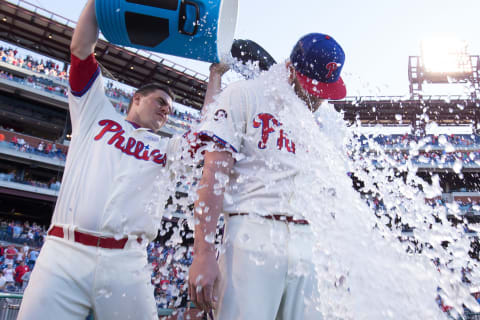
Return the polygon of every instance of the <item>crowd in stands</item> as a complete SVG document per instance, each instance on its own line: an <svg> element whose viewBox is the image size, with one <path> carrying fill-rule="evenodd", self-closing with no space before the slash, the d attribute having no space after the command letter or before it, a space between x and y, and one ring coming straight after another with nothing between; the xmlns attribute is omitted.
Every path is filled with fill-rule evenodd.
<svg viewBox="0 0 480 320"><path fill-rule="evenodd" d="M134 90L128 90L115 87L112 81L107 81L105 89L106 95L117 100L119 100L127 104L128 105L133 96L134 92Z"/></svg>
<svg viewBox="0 0 480 320"><path fill-rule="evenodd" d="M409 148L414 143L423 145L423 147L439 148L444 146L450 144L458 148L468 148L478 146L480 146L480 136L478 135L460 134L426 135L422 137L417 135L407 134L402 135L395 134L391 135L378 135L373 137L373 141L383 146L402 149L403 148ZM368 148L369 146L368 138L363 135L357 138L361 141L363 148Z"/></svg>
<svg viewBox="0 0 480 320"><path fill-rule="evenodd" d="M444 199L440 198L432 199L425 199L426 203L432 207L441 206L447 207L447 210L457 211L461 214L480 214L480 196L473 196L469 197L464 195L464 198L468 198L468 200L462 199L453 199L452 202L448 202ZM383 202L375 197L370 199L366 199L368 205L375 211L385 211L386 208Z"/></svg>
<svg viewBox="0 0 480 320"><path fill-rule="evenodd" d="M47 59L43 60L44 59L36 60L30 55L23 57L18 55L18 50L13 48L8 48L0 47L0 57L1 61L11 64L15 66L46 75L57 79L63 81L67 80L67 72L57 63L51 60Z"/></svg>
<svg viewBox="0 0 480 320"><path fill-rule="evenodd" d="M434 167L446 165L451 166L458 162L464 165L480 165L480 135L439 135L441 136L429 135L422 137L406 134L404 135L381 135L373 137L374 142L385 148L386 154L397 163L401 165L411 162L416 165L423 166L432 166ZM381 167L383 164L381 159L366 155L372 150L368 144L372 142L364 136L357 137L361 147L354 148L359 150L363 158L367 157L371 158L374 165ZM416 147L410 150L414 142ZM413 149L416 154L411 154Z"/></svg>
<svg viewBox="0 0 480 320"><path fill-rule="evenodd" d="M46 235L46 231L47 227L43 225L38 224L34 222L24 222L11 220L7 220L2 218L0 221L0 241L19 244L26 244L34 248L39 248L43 245L44 239Z"/></svg>
<svg viewBox="0 0 480 320"><path fill-rule="evenodd" d="M58 149L56 143L49 141L45 141L41 140L36 146L31 145L20 135L14 134L9 142L7 141L0 141L2 144L17 151L43 156L51 158L55 158L60 160L65 161L66 157L66 152L62 151L59 147Z"/></svg>
<svg viewBox="0 0 480 320"><path fill-rule="evenodd" d="M175 248L171 246L167 246L163 245L158 242L151 242L147 249L149 263L152 265L152 283L155 288L155 297L158 308L172 308L185 307L188 299L188 293L186 277L188 269L192 262L192 257L193 253L190 247L185 247Z"/></svg>
<svg viewBox="0 0 480 320"><path fill-rule="evenodd" d="M471 201L459 200L455 200L456 205L457 205L459 210L463 213L467 213L480 214L480 200L478 200L472 199Z"/></svg>
<svg viewBox="0 0 480 320"><path fill-rule="evenodd" d="M8 72L1 70L0 73L0 78L12 81L37 89L45 91L49 93L55 94L62 97L67 97L67 90L65 86L55 84L50 80L45 79L40 77L32 76L28 76L25 78L15 76Z"/></svg>
<svg viewBox="0 0 480 320"><path fill-rule="evenodd" d="M46 227L35 223L23 222L7 220L0 220L0 291L5 292L22 292L27 285L30 273L34 266L38 256L46 234Z"/></svg>
<svg viewBox="0 0 480 320"><path fill-rule="evenodd" d="M200 119L199 118L199 117L191 113L187 112L181 112L180 110L174 109L173 112L172 116L180 120L182 120L190 124L198 123Z"/></svg>
<svg viewBox="0 0 480 320"><path fill-rule="evenodd" d="M9 64L35 72L43 75L38 77L34 76L29 76L24 79L13 76L10 72L0 71L0 77L6 79L19 82L33 86L39 87L47 91L56 92L63 96L67 96L68 89L67 91L68 72L63 69L59 64L47 59L35 60L32 56L28 55L24 57L18 55L18 49L0 47L0 60ZM109 82L105 88L107 96L123 101L128 104L134 93L114 87L112 82ZM65 84L63 85L55 84L51 79L57 80ZM41 76L48 76L46 78Z"/></svg>
<svg viewBox="0 0 480 320"><path fill-rule="evenodd" d="M0 172L0 181L5 181L18 183L35 187L53 190L55 191L59 191L61 186L61 182L55 177L51 178L48 182L42 181L37 180L29 176L29 174L25 174L22 176L17 175L16 170L12 170L8 172Z"/></svg>
<svg viewBox="0 0 480 320"><path fill-rule="evenodd" d="M413 164L420 165L428 165L432 166L447 165L451 165L460 160L463 165L479 165L480 157L480 150L465 151L447 152L444 150L436 150L434 151L420 151L418 155L411 156L406 152L388 152L389 157L395 160L399 164L405 164L410 160ZM373 159L373 163L377 165L379 160Z"/></svg>

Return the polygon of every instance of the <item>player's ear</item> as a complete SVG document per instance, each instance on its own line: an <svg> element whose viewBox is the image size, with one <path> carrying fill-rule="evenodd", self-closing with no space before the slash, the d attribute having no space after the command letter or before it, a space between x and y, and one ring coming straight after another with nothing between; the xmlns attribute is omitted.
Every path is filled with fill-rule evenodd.
<svg viewBox="0 0 480 320"><path fill-rule="evenodd" d="M138 105L142 96L140 93L135 93L133 97L132 98L132 106L134 105Z"/></svg>
<svg viewBox="0 0 480 320"><path fill-rule="evenodd" d="M295 78L296 74L295 70L293 66L289 60L288 59L285 63L287 68L289 72L289 82L292 84Z"/></svg>

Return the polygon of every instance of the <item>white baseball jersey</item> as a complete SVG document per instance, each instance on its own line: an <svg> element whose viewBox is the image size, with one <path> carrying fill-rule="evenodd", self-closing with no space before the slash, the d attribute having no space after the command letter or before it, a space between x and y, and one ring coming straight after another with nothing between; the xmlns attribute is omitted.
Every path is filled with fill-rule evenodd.
<svg viewBox="0 0 480 320"><path fill-rule="evenodd" d="M225 196L223 207L225 213L255 213L260 215L275 214L284 214L302 216L290 204L294 191L294 179L302 165L297 159L298 152L304 152L300 144L290 138L292 133L288 127L283 124L282 116L296 116L288 112L291 99L287 102L280 97L285 94L299 103L303 103L296 97L292 88L288 85L285 65L282 64L274 67L255 80L242 81L229 85L221 94L216 101L209 106L205 116L197 131L197 135L203 140L212 140L225 146L234 153L236 160L234 167L234 173L230 180ZM283 90L282 95L278 95L277 90Z"/></svg>
<svg viewBox="0 0 480 320"><path fill-rule="evenodd" d="M97 63L93 55L82 61L72 55L72 69L70 77L71 88L69 95L69 104L72 126L72 139L69 149L62 183L51 224L65 225L73 225L88 232L121 237L128 235L140 235L151 240L156 236L162 216L158 213L163 209L167 195L157 188L167 185L165 170L167 163L167 151L170 139L158 136L151 131L128 121L116 111L104 93L104 83ZM89 79L78 79L86 74L91 74ZM85 70L94 70L89 73Z"/></svg>

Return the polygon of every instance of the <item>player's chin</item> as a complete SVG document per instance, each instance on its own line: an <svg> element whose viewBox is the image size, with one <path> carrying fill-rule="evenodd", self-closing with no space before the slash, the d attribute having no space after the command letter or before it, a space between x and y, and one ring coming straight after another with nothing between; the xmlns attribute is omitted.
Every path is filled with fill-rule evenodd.
<svg viewBox="0 0 480 320"><path fill-rule="evenodd" d="M164 119L160 120L159 120L155 122L155 130L157 131L161 129L166 123L166 120L162 120Z"/></svg>

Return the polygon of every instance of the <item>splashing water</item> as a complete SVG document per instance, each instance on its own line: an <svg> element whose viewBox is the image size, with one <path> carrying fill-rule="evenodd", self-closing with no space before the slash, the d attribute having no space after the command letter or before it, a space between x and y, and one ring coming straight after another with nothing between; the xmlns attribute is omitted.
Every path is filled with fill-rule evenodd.
<svg viewBox="0 0 480 320"><path fill-rule="evenodd" d="M263 81L273 84L267 94L272 96L271 103L275 104L280 99L286 101L289 109L279 110L280 121L291 130L291 137L304 152L297 152L297 161L304 164L295 179L295 192L289 200L296 215L305 217L310 223L315 234L315 241L312 245L314 252L319 294L311 303L315 303L326 319L422 319L440 319L445 317L436 301L439 292L446 303L462 313L463 305L474 311L478 311L478 304L470 295L469 287L462 281L461 268L471 268L470 281L479 284L478 263L469 256L470 240L460 227L453 226L447 219L446 207L428 205L424 200L441 195L438 176L433 176L431 186L416 175L416 166L408 159L400 164L385 152L384 148L372 139L368 141L371 153L366 153L355 135L355 130L348 130L341 114L335 111L332 105L324 103L314 116L296 96L286 81L277 81L286 78L285 69L280 65L264 76ZM184 198L174 198L170 208L180 206L188 213L187 206L197 200L196 191L201 169L197 164L202 150L215 150L212 145L202 146L193 159L186 144L181 155L183 161L175 161L170 169L185 184L190 186L188 195ZM357 178L363 182L362 193L375 196L384 204L385 210L374 211L354 188L346 172L353 172ZM401 225L391 224L392 220L397 220L413 229L413 238L403 236ZM415 157L428 141L421 141L410 145L410 155ZM225 176L218 175L217 184L222 187L226 182ZM191 212L187 219L190 229L194 227L195 222ZM262 264L263 256L254 256L251 263ZM447 140L440 137L440 144L447 145ZM173 242L179 247L181 238ZM449 246L444 248L444 241L449 241ZM215 241L213 235L207 240Z"/></svg>
<svg viewBox="0 0 480 320"><path fill-rule="evenodd" d="M317 239L315 245L316 261L321 297L318 302L325 318L358 319L436 319L442 315L435 301L438 286L459 311L462 303L470 302L470 307L476 308L476 304L470 296L468 290L462 282L459 268L452 272L445 266L440 267L440 273L431 261L437 257L445 263L451 261L451 251L455 252L455 262L464 265L473 264L468 254L469 242L462 231L450 226L442 209L433 209L425 204L426 193L421 191L417 186L423 186L429 196L441 194L440 187L430 186L414 175L416 171L411 162L401 168L384 155L384 167L381 171L370 163L371 158L358 158L353 162L346 157L345 140L347 136L343 119L330 105L323 105L317 114L324 127L314 131L314 118L295 97L289 97L293 110L286 111L281 121L289 128L298 128L296 141L302 141L309 153L299 153L300 162L305 164L296 180L295 207L311 222ZM352 181L346 176L347 171L355 172L361 180L370 183L363 191L373 191L382 198L387 208L382 217L397 217L415 229L415 238L421 242L430 244L433 248L417 254L407 254L405 245L397 240L401 233L400 229L392 230L376 219L372 211L352 186ZM447 251L440 245L446 238L458 244ZM343 286L349 290L338 289L334 284L339 274L345 277ZM406 183L394 173L394 168L403 172L407 175ZM435 216L441 217L443 224L435 223ZM327 191L333 186L337 192L333 195ZM287 115L295 112L295 120Z"/></svg>

